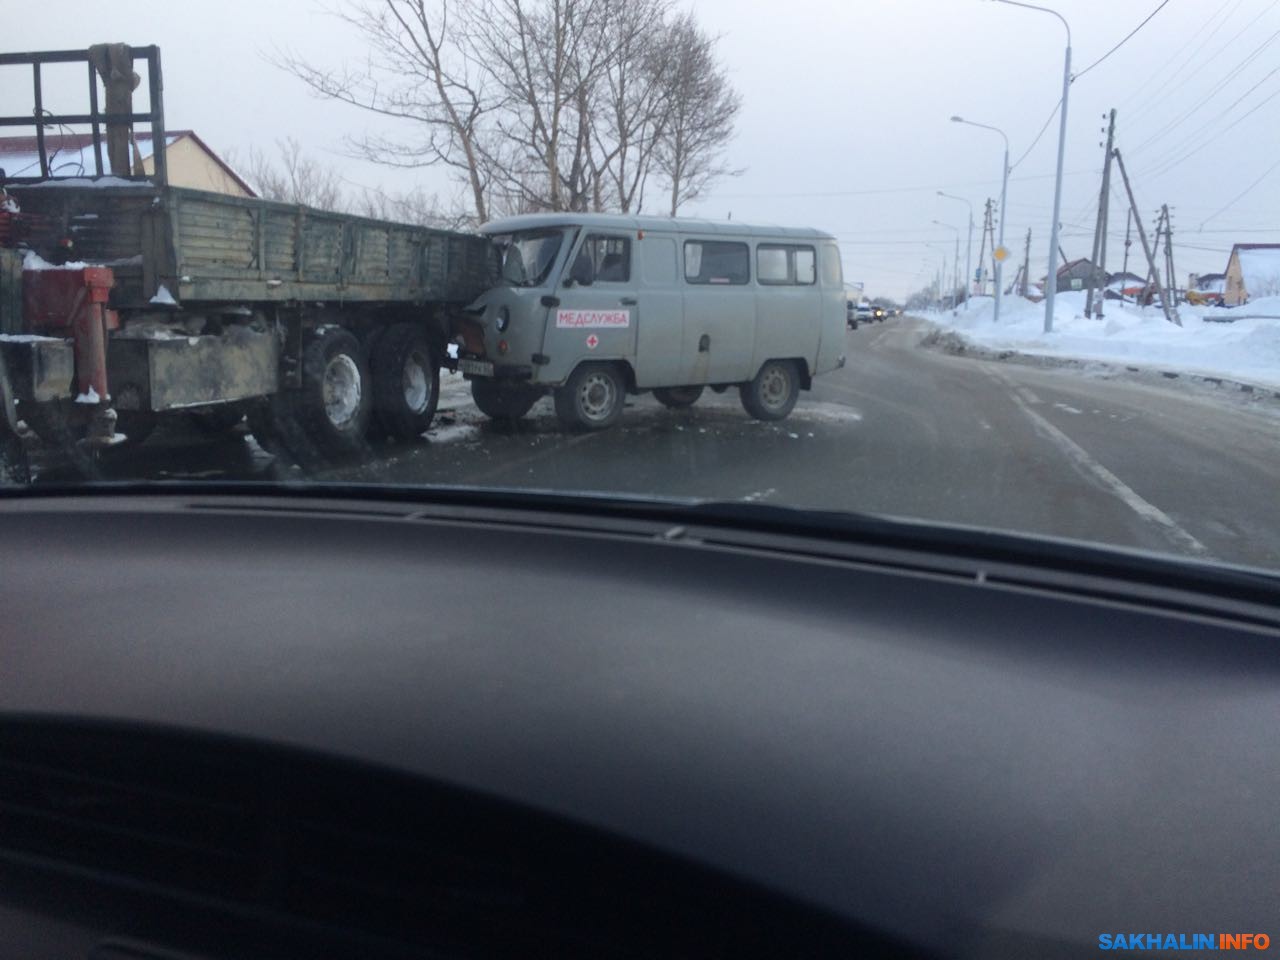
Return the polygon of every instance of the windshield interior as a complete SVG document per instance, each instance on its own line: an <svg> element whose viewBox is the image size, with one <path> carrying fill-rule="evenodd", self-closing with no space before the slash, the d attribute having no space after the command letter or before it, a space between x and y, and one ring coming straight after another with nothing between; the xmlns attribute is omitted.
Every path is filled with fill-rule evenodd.
<svg viewBox="0 0 1280 960"><path fill-rule="evenodd" d="M502 266L501 277L504 283L519 287L536 287L545 284L565 236L562 229L528 231L495 238L494 242L500 253Z"/></svg>

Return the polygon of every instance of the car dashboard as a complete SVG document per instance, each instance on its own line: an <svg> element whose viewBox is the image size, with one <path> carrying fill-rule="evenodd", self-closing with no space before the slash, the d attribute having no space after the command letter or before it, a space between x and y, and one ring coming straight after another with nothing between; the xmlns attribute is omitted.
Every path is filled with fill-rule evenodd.
<svg viewBox="0 0 1280 960"><path fill-rule="evenodd" d="M0 941L29 958L621 956L1072 956L1095 953L1102 933L1264 930L1280 871L1278 586L1265 575L1062 544L885 521L802 523L781 512L501 493L173 488L13 496L0 501L4 611L0 687Z"/></svg>

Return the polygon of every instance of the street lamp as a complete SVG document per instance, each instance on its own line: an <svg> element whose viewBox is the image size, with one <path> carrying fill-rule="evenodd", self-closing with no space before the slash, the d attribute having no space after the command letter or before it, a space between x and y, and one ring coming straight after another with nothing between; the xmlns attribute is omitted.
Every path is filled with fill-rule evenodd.
<svg viewBox="0 0 1280 960"><path fill-rule="evenodd" d="M1004 140L1005 150L1002 168L1002 182L999 214L1000 218L998 247L1004 250L1004 231L1006 216L1007 182L1010 171L1009 164L1009 142L1006 134L996 127L967 120L959 116L952 116L951 121L997 132ZM997 259L994 270L996 286L993 319L993 323L999 323L1003 293L1002 271L1003 259Z"/></svg>
<svg viewBox="0 0 1280 960"><path fill-rule="evenodd" d="M936 194L940 197L956 200L965 203L969 209L968 232L966 251L966 264L965 281L966 297L965 306L968 311L971 297L972 284L971 255L973 224L973 210L972 205L967 199L952 195L939 190Z"/></svg>
<svg viewBox="0 0 1280 960"><path fill-rule="evenodd" d="M959 228L934 219L932 223L936 225L945 227L956 232L955 249L954 272L958 274L959 270L958 264L959 238L960 232ZM958 283L958 278L954 278L952 288L952 310L954 310L956 305L955 300Z"/></svg>
<svg viewBox="0 0 1280 960"><path fill-rule="evenodd" d="M1046 278L1044 332L1052 333L1054 302L1057 284L1057 263L1059 240L1059 231L1069 87L1071 79L1070 69L1071 59L1071 30L1066 20L1054 10L1017 0L995 0L1003 3L1051 14L1059 19L1066 30L1067 38L1064 60L1063 87L1060 114L1060 123L1052 225L1051 229L1048 271Z"/></svg>

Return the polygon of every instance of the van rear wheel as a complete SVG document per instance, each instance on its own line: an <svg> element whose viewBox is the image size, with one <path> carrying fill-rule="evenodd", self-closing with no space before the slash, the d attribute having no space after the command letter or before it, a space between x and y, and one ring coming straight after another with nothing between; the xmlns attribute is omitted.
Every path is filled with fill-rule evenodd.
<svg viewBox="0 0 1280 960"><path fill-rule="evenodd" d="M655 398L663 405L672 409L690 408L702 395L704 388L700 386L691 386L664 388L655 388L653 392Z"/></svg>
<svg viewBox="0 0 1280 960"><path fill-rule="evenodd" d="M787 360L771 360L764 363L754 380L740 386L741 401L746 412L755 419L766 421L782 420L790 414L797 401L800 388L800 378L795 362Z"/></svg>
<svg viewBox="0 0 1280 960"><path fill-rule="evenodd" d="M557 416L567 427L591 430L600 430L612 426L621 418L625 402L626 382L621 370L616 365L605 363L587 363L576 368L564 386L556 389L554 399Z"/></svg>

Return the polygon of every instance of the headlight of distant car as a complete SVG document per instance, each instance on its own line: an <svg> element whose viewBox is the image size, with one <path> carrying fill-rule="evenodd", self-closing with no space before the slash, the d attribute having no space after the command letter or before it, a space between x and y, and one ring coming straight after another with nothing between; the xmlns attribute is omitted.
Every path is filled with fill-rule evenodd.
<svg viewBox="0 0 1280 960"><path fill-rule="evenodd" d="M510 316L508 308L504 306L499 309L496 318L496 327L499 332L505 332L509 326Z"/></svg>

